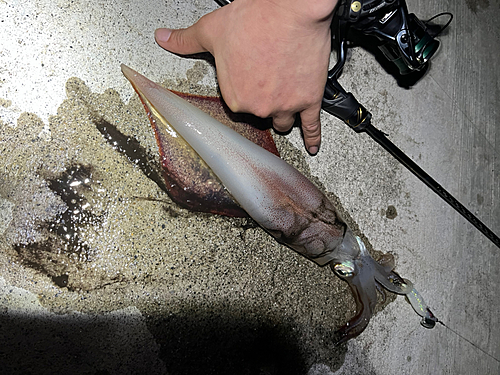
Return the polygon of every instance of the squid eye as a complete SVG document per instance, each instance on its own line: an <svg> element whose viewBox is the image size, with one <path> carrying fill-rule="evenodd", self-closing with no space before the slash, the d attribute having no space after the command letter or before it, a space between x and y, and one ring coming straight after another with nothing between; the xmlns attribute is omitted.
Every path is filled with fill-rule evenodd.
<svg viewBox="0 0 500 375"><path fill-rule="evenodd" d="M340 263L336 263L333 267L334 272L339 276L342 277L349 277L353 275L354 274L354 270L355 268L353 262L349 261L347 261Z"/></svg>

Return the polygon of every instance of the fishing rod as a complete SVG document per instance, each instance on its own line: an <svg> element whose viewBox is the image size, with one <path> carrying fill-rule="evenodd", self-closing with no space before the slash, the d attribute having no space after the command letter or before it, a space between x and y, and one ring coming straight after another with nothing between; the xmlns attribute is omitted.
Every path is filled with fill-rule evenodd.
<svg viewBox="0 0 500 375"><path fill-rule="evenodd" d="M343 121L352 129L358 133L366 133L411 172L480 231L500 249L500 238L451 194L402 151L381 131L371 123L372 114L359 103L352 93L347 93L338 81L346 61L347 50L350 44L358 44L373 53L384 69L394 76L402 86L411 86L423 76L429 67L429 61L438 49L440 42L435 39L451 22L454 16L450 13L441 13L424 22L408 11L405 0L340 0L332 24L332 41L337 51L337 63L329 72L322 104L322 109ZM444 26L434 25L431 21L441 16L448 16L449 20ZM221 6L229 4L232 0L214 0Z"/></svg>
<svg viewBox="0 0 500 375"><path fill-rule="evenodd" d="M333 24L336 29L334 36L338 54L338 62L329 72L322 105L322 109L342 120L357 133L366 133L439 196L479 230L500 249L500 238L494 233L478 218L394 144L387 137L384 133L371 124L372 115L356 99L351 93L347 93L337 81L345 63L349 40L368 38L370 44L378 48L371 48L380 63L388 69L397 68L391 73L403 82L406 76L410 77L406 82L420 78L427 69L429 61L439 47L439 41L433 38L438 35L451 23L453 16L449 13L440 13L424 23L413 14L409 14L404 0L341 0ZM442 15L450 16L448 22L443 26L432 26L431 21Z"/></svg>

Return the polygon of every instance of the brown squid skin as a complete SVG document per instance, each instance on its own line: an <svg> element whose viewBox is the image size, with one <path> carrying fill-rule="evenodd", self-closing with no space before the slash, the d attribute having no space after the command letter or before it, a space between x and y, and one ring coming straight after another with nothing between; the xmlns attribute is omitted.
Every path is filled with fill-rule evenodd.
<svg viewBox="0 0 500 375"><path fill-rule="evenodd" d="M220 181L240 207L264 229L279 241L322 266L330 263L334 273L349 283L356 300L358 314L338 332L338 341L342 342L358 335L365 329L372 315L377 300L376 287L382 286L392 292L403 294L408 292L403 280L392 270L392 264L381 265L370 256L361 240L353 234L337 213L333 205L321 191L297 170L272 153L250 141L179 97L122 64L122 71L132 84L143 102L153 125L162 155L162 162L166 163L164 138L170 133L176 138L180 137L193 149L189 152L194 153L204 161L214 175L214 179ZM168 163L181 162L182 157L177 157Z"/></svg>

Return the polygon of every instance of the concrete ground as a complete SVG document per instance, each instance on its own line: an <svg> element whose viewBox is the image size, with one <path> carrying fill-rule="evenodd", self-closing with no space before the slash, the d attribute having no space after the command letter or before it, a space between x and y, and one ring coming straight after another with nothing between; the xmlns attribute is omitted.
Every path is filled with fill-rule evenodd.
<svg viewBox="0 0 500 375"><path fill-rule="evenodd" d="M310 158L304 151L298 130L276 141L284 157L338 198L347 218L366 236L375 250L395 254L399 274L413 282L438 318L450 328L423 329L409 305L400 296L376 314L363 334L340 348L333 348L330 335L354 313L349 290L326 269L319 268L276 243L249 221L189 213L172 204L145 168L156 155L156 143L136 97L118 67L123 62L154 80L191 93L216 94L214 68L204 60L185 59L166 53L153 42L155 27L186 27L217 6L210 0L119 2L22 1L3 0L0 7L0 374L208 374L500 374L500 301L496 295L500 282L500 250L365 135L357 135L328 114L323 114L323 142L319 155ZM456 16L427 75L409 90L401 87L363 50L353 49L340 83L373 113L373 123L496 233L500 235L500 137L498 133L500 88L500 29L497 24L499 0L408 1L408 8L423 20L445 10ZM113 128L141 146L143 161L134 164L101 135ZM106 120L107 129L99 128L95 118ZM68 190L67 182L82 182L73 190Z"/></svg>

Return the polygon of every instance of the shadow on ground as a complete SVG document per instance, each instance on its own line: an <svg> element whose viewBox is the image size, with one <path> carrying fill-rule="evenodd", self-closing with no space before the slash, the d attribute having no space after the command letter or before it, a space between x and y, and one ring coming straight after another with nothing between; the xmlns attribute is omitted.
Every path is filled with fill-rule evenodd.
<svg viewBox="0 0 500 375"><path fill-rule="evenodd" d="M330 365L339 368L345 355L345 347L334 348L332 343L324 342L324 353L317 353L318 347L309 347L301 329L292 321L260 316L251 311L231 307L226 310L189 312L166 316L151 316L144 318L135 308L103 315L79 314L61 315L49 314L33 316L14 314L1 314L0 319L0 361L3 374L165 374L305 374L318 357L329 351Z"/></svg>

